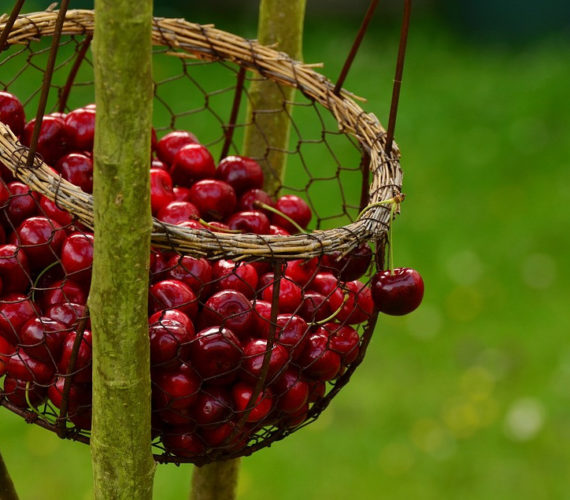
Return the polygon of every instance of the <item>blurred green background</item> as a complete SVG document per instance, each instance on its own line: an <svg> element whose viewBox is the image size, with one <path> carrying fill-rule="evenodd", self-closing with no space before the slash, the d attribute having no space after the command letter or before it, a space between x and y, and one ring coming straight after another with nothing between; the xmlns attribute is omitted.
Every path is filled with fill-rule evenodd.
<svg viewBox="0 0 570 500"><path fill-rule="evenodd" d="M560 2L519 2L511 9L488 2L424 2L420 2L412 21L396 137L402 153L406 199L395 227L396 265L415 267L423 274L427 289L422 307L406 318L381 317L367 356L350 382L315 423L243 461L239 487L239 499L455 499L567 499L570 464L570 320L568 315L570 234L570 52L568 8ZM62 441L2 409L0 413L0 448L23 500L85 500L91 496L90 454L86 445ZM368 100L363 106L386 123L397 44L399 5L393 2L379 9L344 86ZM356 31L367 2L309 2L304 45L305 62L324 62L323 74L335 80ZM156 2L156 14L180 16L254 38L257 20L254 2L224 2L217 0L197 10L180 2ZM187 497L191 466L159 465L155 482L156 498L167 500ZM49 2L28 2L28 7L45 8ZM13 2L3 2L6 11Z"/></svg>

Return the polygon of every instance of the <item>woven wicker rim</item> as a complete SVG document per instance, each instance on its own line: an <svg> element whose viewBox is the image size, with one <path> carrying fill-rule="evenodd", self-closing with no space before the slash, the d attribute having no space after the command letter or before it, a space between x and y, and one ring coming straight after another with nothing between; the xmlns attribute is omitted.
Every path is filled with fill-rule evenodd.
<svg viewBox="0 0 570 500"><path fill-rule="evenodd" d="M353 136L370 159L370 170L372 177L369 188L369 205L359 219L348 225L329 230L286 236L243 234L230 234L183 228L153 220L152 245L210 258L308 258L332 252L347 253L366 241L382 239L390 223L391 212L388 207L377 203L392 198L401 192L402 174L399 163L399 152L396 144L389 155L385 150L386 132L373 114L365 113L344 89L338 96L333 92L334 84L307 66L290 58L285 54L251 41L209 26L190 23L181 19L154 18L152 36L154 45L172 48L170 55L182 58L192 57L210 61L230 61L283 85L294 87L329 110L337 121L340 131ZM16 140L9 128L0 123L0 159L12 172L32 189L41 193L75 216L88 227L93 228L93 198L56 174L36 156L33 168L24 168L29 150ZM7 39L8 44L25 44L54 34L58 11L27 14L17 19ZM86 35L94 32L94 13L90 10L72 10L67 12L62 31L63 35ZM0 30L4 29L6 17L0 18Z"/></svg>

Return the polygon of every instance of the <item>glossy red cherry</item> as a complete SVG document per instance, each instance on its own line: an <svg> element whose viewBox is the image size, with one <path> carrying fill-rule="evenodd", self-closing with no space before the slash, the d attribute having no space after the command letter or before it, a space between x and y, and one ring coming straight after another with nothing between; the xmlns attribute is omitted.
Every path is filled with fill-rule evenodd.
<svg viewBox="0 0 570 500"><path fill-rule="evenodd" d="M230 289L238 291L242 293L249 299L253 298L258 284L258 276L254 268L251 264L245 263L236 264L232 261L222 259L215 262L212 267L212 277L213 281L212 286L215 291L221 291Z"/></svg>
<svg viewBox="0 0 570 500"><path fill-rule="evenodd" d="M284 229L279 226L276 226L272 224L270 227L269 234L279 236L288 236L292 233Z"/></svg>
<svg viewBox="0 0 570 500"><path fill-rule="evenodd" d="M303 199L295 195L284 195L278 199L275 208L280 212L284 214L296 222L301 227L305 229L309 223L312 216L311 209ZM273 213L271 217L273 225L274 224L282 227L292 234L298 232L298 229L287 220L281 216Z"/></svg>
<svg viewBox="0 0 570 500"><path fill-rule="evenodd" d="M12 132L17 136L20 136L25 126L25 112L22 104L18 98L12 94L4 91L0 91L0 121L4 123L11 128Z"/></svg>
<svg viewBox="0 0 570 500"><path fill-rule="evenodd" d="M63 324L68 329L76 328L81 320L87 315L87 309L85 304L78 304L71 302L63 302L65 303L55 304L49 307L46 312L46 316L54 320ZM88 319L86 323L87 328L90 328L90 320Z"/></svg>
<svg viewBox="0 0 570 500"><path fill-rule="evenodd" d="M292 314L278 314L276 322L277 326L276 333L276 342L285 347L290 351L293 359L297 359L303 352L307 342L309 326L300 316Z"/></svg>
<svg viewBox="0 0 570 500"><path fill-rule="evenodd" d="M264 339L255 339L248 342L244 347L244 359L242 365L241 379L254 385L261 376L264 358L268 348L268 341ZM265 380L267 384L271 384L285 369L290 361L290 355L287 349L282 345L278 343L274 343L270 352L267 372Z"/></svg>
<svg viewBox="0 0 570 500"><path fill-rule="evenodd" d="M422 277L416 270L409 268L396 268L391 271L388 270L379 272L373 276L371 283L372 295L375 304L379 311L392 315L403 315L411 312L419 306L422 300L424 291L424 283Z"/></svg>
<svg viewBox="0 0 570 500"><path fill-rule="evenodd" d="M272 212L263 208L262 204L267 205L271 207L275 207L275 202L270 195L261 189L251 189L244 192L239 199L238 204L239 210L245 211L258 210L263 212L269 217L271 218Z"/></svg>
<svg viewBox="0 0 570 500"><path fill-rule="evenodd" d="M156 152L159 159L169 166L172 162L176 153L184 146L188 144L199 144L197 138L192 134L186 131L173 131L162 137L156 144Z"/></svg>
<svg viewBox="0 0 570 500"><path fill-rule="evenodd" d="M83 429L91 429L91 384L86 384L69 383L69 392L67 398L67 418L77 427ZM66 377L58 376L53 384L48 389L48 398L57 408L61 409L63 398Z"/></svg>
<svg viewBox="0 0 570 500"><path fill-rule="evenodd" d="M149 300L150 310L154 313L166 309L179 309L187 315L192 321L196 318L198 310L198 302L196 296L189 286L182 282L177 280L163 280L152 285L149 290Z"/></svg>
<svg viewBox="0 0 570 500"><path fill-rule="evenodd" d="M300 286L305 286L311 282L318 272L319 268L319 260L317 257L310 259L293 260L288 262L285 271L285 276L289 277L293 281Z"/></svg>
<svg viewBox="0 0 570 500"><path fill-rule="evenodd" d="M45 400L47 393L46 387L41 386L33 382L22 380L7 375L4 379L4 388L2 392L8 400L14 405L20 408L28 408L28 401L35 407L37 407Z"/></svg>
<svg viewBox="0 0 570 500"><path fill-rule="evenodd" d="M0 276L2 280L4 293L9 292L23 292L29 287L31 282L30 277L30 270L29 261L25 251L15 245L10 244L0 245Z"/></svg>
<svg viewBox="0 0 570 500"><path fill-rule="evenodd" d="M66 116L64 121L65 129L71 148L76 151L89 151L93 149L93 145L95 128L96 109L84 107L70 111Z"/></svg>
<svg viewBox="0 0 570 500"><path fill-rule="evenodd" d="M18 227L21 222L28 218L38 214L39 208L39 194L31 192L28 186L18 181L15 181L8 184L8 188L10 193L10 199L5 210L5 216L7 220L7 229L13 229Z"/></svg>
<svg viewBox="0 0 570 500"><path fill-rule="evenodd" d="M151 206L152 214L155 215L165 206L174 200L174 195L172 181L169 173L165 170L154 168L150 168L150 188Z"/></svg>
<svg viewBox="0 0 570 500"><path fill-rule="evenodd" d="M271 392L268 388L259 393L247 418L246 422L252 423L262 421L270 412L273 405L273 397ZM236 412L245 413L253 395L254 387L244 382L237 382L232 388L232 394L236 409Z"/></svg>
<svg viewBox="0 0 570 500"><path fill-rule="evenodd" d="M71 367L71 361L74 344L78 333L74 331L68 332L63 343L61 358L58 365L58 373L64 375L68 375L72 377L72 381L76 383L87 383L91 382L92 376L92 336L91 331L85 329L81 340L75 364Z"/></svg>
<svg viewBox="0 0 570 500"><path fill-rule="evenodd" d="M177 201L189 201L190 199L190 188L185 187L181 186L176 186L173 188L174 200Z"/></svg>
<svg viewBox="0 0 570 500"><path fill-rule="evenodd" d="M278 309L280 313L287 313L296 312L300 307L303 299L302 296L302 291L300 287L291 280L285 276L280 279L279 288ZM274 284L273 283L264 288L261 293L261 298L265 301L272 302Z"/></svg>
<svg viewBox="0 0 570 500"><path fill-rule="evenodd" d="M308 402L313 403L321 399L325 396L326 392L326 384L324 381L316 380L307 380L309 387L309 391Z"/></svg>
<svg viewBox="0 0 570 500"><path fill-rule="evenodd" d="M22 327L20 331L21 345L22 349L33 358L46 364L55 366L60 357L63 342L68 332L68 330L65 325L48 317L36 317L27 321Z"/></svg>
<svg viewBox="0 0 570 500"><path fill-rule="evenodd" d="M201 383L200 378L194 373L192 369L185 369L172 372L164 372L156 373L153 378L153 400L157 408L162 409L180 409L189 408L197 401Z"/></svg>
<svg viewBox="0 0 570 500"><path fill-rule="evenodd" d="M331 313L333 312L344 302L344 294L336 277L331 273L326 272L324 273L318 273L310 283L310 289L324 296L329 301ZM335 304L336 308L332 305Z"/></svg>
<svg viewBox="0 0 570 500"><path fill-rule="evenodd" d="M86 304L87 300L87 292L84 286L72 280L64 279L48 283L41 290L40 298L39 302L43 311L47 311L52 305L70 302L78 304Z"/></svg>
<svg viewBox="0 0 570 500"><path fill-rule="evenodd" d="M51 363L44 363L31 357L24 350L18 350L15 354L10 357L7 366L7 372L9 376L21 380L33 382L39 385L48 385L53 377L55 366Z"/></svg>
<svg viewBox="0 0 570 500"><path fill-rule="evenodd" d="M41 196L39 201L40 211L42 214L58 223L63 227L71 225L73 221L73 216L69 213L62 209L58 207L56 203L44 196Z"/></svg>
<svg viewBox="0 0 570 500"><path fill-rule="evenodd" d="M197 425L203 426L207 425L209 426L222 424L228 419L233 412L233 402L230 394L225 388L212 386L204 389L199 393L197 400L193 406L191 412Z"/></svg>
<svg viewBox="0 0 570 500"><path fill-rule="evenodd" d="M205 303L200 316L200 324L202 328L213 326L222 326L229 329L241 339L245 339L251 335L251 329L253 325L253 315L251 303L245 295L235 290L223 290L212 295Z"/></svg>
<svg viewBox="0 0 570 500"><path fill-rule="evenodd" d="M178 368L189 359L191 342L195 335L193 324L184 324L176 320L165 318L150 324L149 329L150 345L151 367L164 370L173 370Z"/></svg>
<svg viewBox="0 0 570 500"><path fill-rule="evenodd" d="M233 230L238 230L246 233L263 234L269 234L270 223L268 217L263 213L259 211L241 211L233 214L227 221L229 228Z"/></svg>
<svg viewBox="0 0 570 500"><path fill-rule="evenodd" d="M368 244L362 244L347 255L341 257L340 255L336 254L328 255L328 265L334 269L334 273L338 276L340 280L345 282L357 280L365 274L369 267L372 257L372 250Z"/></svg>
<svg viewBox="0 0 570 500"><path fill-rule="evenodd" d="M341 358L339 354L330 349L329 339L328 335L321 333L314 333L309 336L305 348L298 361L303 370L303 373L307 376L318 380L325 381L334 379L338 374L341 368Z"/></svg>
<svg viewBox="0 0 570 500"><path fill-rule="evenodd" d="M165 447L166 451L180 457L190 458L201 455L206 451L205 446L200 437L195 433L194 426L190 425L191 426L173 426L163 433L162 437L162 441Z"/></svg>
<svg viewBox="0 0 570 500"><path fill-rule="evenodd" d="M308 322L314 322L321 321L327 318L332 314L326 297L316 292L308 291L304 293L302 305L299 311L299 315Z"/></svg>
<svg viewBox="0 0 570 500"><path fill-rule="evenodd" d="M342 298L336 294L330 297L329 300L331 311L339 311L334 320L351 324L357 324L369 320L374 311L374 305L370 288L357 280L351 282L345 283L343 289L344 294Z"/></svg>
<svg viewBox="0 0 570 500"><path fill-rule="evenodd" d="M28 296L18 293L10 293L3 296L0 300L0 335L4 337L8 342L14 345L19 344L20 340L19 336L21 327L30 319L38 315L34 303L30 300Z"/></svg>
<svg viewBox="0 0 570 500"><path fill-rule="evenodd" d="M240 342L233 332L226 328L220 327L211 327L200 331L197 335L191 346L191 365L199 374L204 382L214 385L225 385L232 382L237 376L243 357L243 350Z"/></svg>
<svg viewBox="0 0 570 500"><path fill-rule="evenodd" d="M277 425L283 428L292 428L300 425L307 419L308 415L309 407L308 403L303 404L297 411L287 414L282 418L279 421Z"/></svg>
<svg viewBox="0 0 570 500"><path fill-rule="evenodd" d="M238 195L250 189L259 189L263 187L264 178L261 166L254 160L248 157L242 156L228 156L221 160L215 173L217 178L226 182L232 186Z"/></svg>
<svg viewBox="0 0 570 500"><path fill-rule="evenodd" d="M193 221L200 217L200 212L196 206L192 203L187 201L171 201L160 209L157 215L157 219L163 222L173 224L179 224L188 221Z"/></svg>
<svg viewBox="0 0 570 500"><path fill-rule="evenodd" d="M216 172L215 163L210 153L207 148L200 144L187 144L180 148L175 155L171 164L170 173L175 184L186 187L190 187L197 181L208 178L213 178Z"/></svg>
<svg viewBox="0 0 570 500"><path fill-rule="evenodd" d="M237 204L237 199L234 189L228 184L220 180L208 179L197 181L190 189L190 200L198 209L202 217L207 220L223 220L233 213Z"/></svg>
<svg viewBox="0 0 570 500"><path fill-rule="evenodd" d="M55 261L58 257L61 248L65 238L65 233L58 222L43 216L34 216L23 221L16 233L19 246L24 249L31 265L33 269L42 269Z"/></svg>
<svg viewBox="0 0 570 500"><path fill-rule="evenodd" d="M275 396L277 401L277 408L286 413L294 413L298 411L307 404L309 395L309 384L301 379L300 373L297 370L289 369L280 376L272 387Z"/></svg>
<svg viewBox="0 0 570 500"><path fill-rule="evenodd" d="M43 117L38 140L37 152L44 159L45 163L52 166L67 152L68 146L68 141L63 118L47 115ZM22 141L25 146L30 146L32 135L36 120L32 119L25 126L22 136Z"/></svg>
<svg viewBox="0 0 570 500"><path fill-rule="evenodd" d="M159 311L153 314L149 318L149 325L162 322L164 320L173 320L177 322L182 324L186 330L194 332L194 325L192 321L186 314L181 311L177 309L167 309L165 310Z"/></svg>
<svg viewBox="0 0 570 500"><path fill-rule="evenodd" d="M170 278L184 282L191 288L198 297L207 294L210 288L210 283L212 279L212 266L208 260L204 258L195 257L187 255L182 256L178 255L174 255L166 262L167 273Z"/></svg>
<svg viewBox="0 0 570 500"><path fill-rule="evenodd" d="M337 323L329 322L324 325L319 331L324 330L329 337L330 344L329 345L331 350L339 354L343 365L347 365L355 361L358 356L360 347L360 337L355 329L347 325L341 325Z"/></svg>
<svg viewBox="0 0 570 500"><path fill-rule="evenodd" d="M7 364L10 358L16 351L16 347L6 340L4 337L0 336L0 378L6 373L7 368Z"/></svg>
<svg viewBox="0 0 570 500"><path fill-rule="evenodd" d="M260 300L256 300L253 304L253 309L252 313L253 317L253 322L252 337L269 339L271 324L271 316L272 304L269 302Z"/></svg>
<svg viewBox="0 0 570 500"><path fill-rule="evenodd" d="M234 434L236 425L233 421L228 421L215 426L209 426L202 428L200 432L206 445L210 448L216 448L220 447L227 448L232 448L237 444L239 444L239 440L237 436L230 440L230 437Z"/></svg>
<svg viewBox="0 0 570 500"><path fill-rule="evenodd" d="M82 282L86 282L90 280L91 276L91 271L93 259L94 243L94 236L89 233L83 233L77 232L69 235L65 240L61 248L61 264L66 274L66 276L75 281Z"/></svg>
<svg viewBox="0 0 570 500"><path fill-rule="evenodd" d="M83 190L88 193L92 193L93 189L93 162L91 158L81 153L70 153L62 157L61 157L55 166L56 170L61 173L62 177Z"/></svg>

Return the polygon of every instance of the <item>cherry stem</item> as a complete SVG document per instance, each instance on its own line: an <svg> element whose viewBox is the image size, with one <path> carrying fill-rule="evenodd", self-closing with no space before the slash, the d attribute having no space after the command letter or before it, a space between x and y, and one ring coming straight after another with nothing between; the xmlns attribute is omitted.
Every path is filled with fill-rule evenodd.
<svg viewBox="0 0 570 500"><path fill-rule="evenodd" d="M373 203L366 206L358 215L357 220L360 220L366 212L373 208L381 206L390 205L391 207L391 212L393 212L393 207L401 203L405 199L405 195L402 193L400 193L395 196L389 199Z"/></svg>
<svg viewBox="0 0 570 500"><path fill-rule="evenodd" d="M277 209L258 200L254 201L254 206L267 210L280 216L286 220L290 223L301 233L307 234L307 231L287 215Z"/></svg>
<svg viewBox="0 0 570 500"><path fill-rule="evenodd" d="M389 269L390 275L393 275L394 262L393 257L393 229L392 231L393 223L394 211L396 205L392 203L390 210L390 214L389 237Z"/></svg>
<svg viewBox="0 0 570 500"><path fill-rule="evenodd" d="M33 284L32 290L31 299L34 303L35 299L35 295L39 281L44 274L51 269L56 266L60 262L57 260L50 264L41 271L36 278L36 279Z"/></svg>
<svg viewBox="0 0 570 500"><path fill-rule="evenodd" d="M339 314L349 298L349 295L345 293L344 298L342 303L331 315L324 319L319 321L312 322L311 325L320 325L318 326L325 324L330 321L334 320L338 314Z"/></svg>
<svg viewBox="0 0 570 500"><path fill-rule="evenodd" d="M214 232L230 233L235 234L239 234L244 233L242 232L244 231L221 228L213 225L200 218L199 217L198 222Z"/></svg>
<svg viewBox="0 0 570 500"><path fill-rule="evenodd" d="M25 393L25 399L27 404L33 413L34 413L39 416L40 416L40 412L35 408L31 402L30 397L29 399L30 381L26 382Z"/></svg>

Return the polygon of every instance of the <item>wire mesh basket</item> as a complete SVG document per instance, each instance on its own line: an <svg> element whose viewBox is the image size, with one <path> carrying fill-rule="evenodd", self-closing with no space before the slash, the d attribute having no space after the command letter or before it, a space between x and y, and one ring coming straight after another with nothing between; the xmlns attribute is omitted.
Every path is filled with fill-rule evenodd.
<svg viewBox="0 0 570 500"><path fill-rule="evenodd" d="M393 213L384 202L399 197L402 177L397 146L387 147L386 133L375 116L362 110L356 98L307 66L277 51L223 31L177 19L153 19L154 69L154 130L151 173L153 224L149 298L149 336L151 348L154 447L157 461L204 463L250 454L314 421L348 380L363 358L377 319L368 284L371 261L382 267L386 235ZM0 54L0 205L1 214L0 237L0 403L10 410L62 437L89 443L91 402L91 334L87 304L93 243L92 172L92 138L95 114L92 66L89 51L94 25L93 11L70 10L58 25L58 11L18 16L7 30L8 16L0 19L6 46ZM297 91L278 108L247 111L252 85L260 81ZM288 149L276 148L264 135L264 119L283 114L292 127ZM266 144L258 156L245 157L241 143L253 132ZM23 104L22 111L1 114L15 97ZM273 162L287 158L287 174L283 180ZM45 114L28 121L24 117L45 106ZM50 44L58 36L56 51Z"/></svg>

